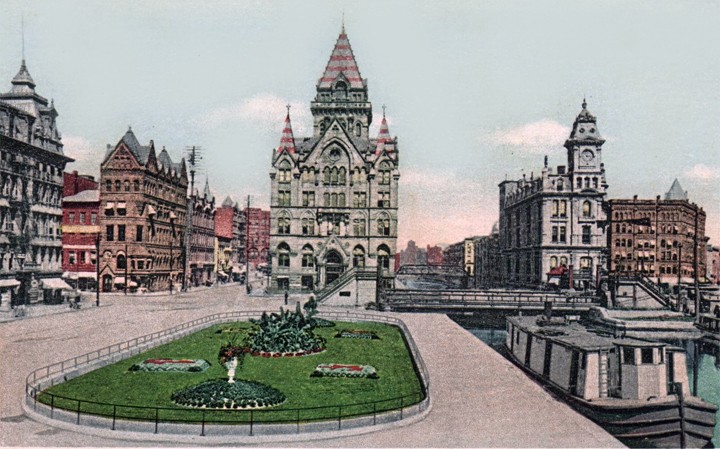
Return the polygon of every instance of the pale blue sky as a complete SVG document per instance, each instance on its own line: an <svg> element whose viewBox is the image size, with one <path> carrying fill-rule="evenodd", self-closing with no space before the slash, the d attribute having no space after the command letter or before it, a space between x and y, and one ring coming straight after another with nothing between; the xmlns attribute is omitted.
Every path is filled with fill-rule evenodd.
<svg viewBox="0 0 720 449"><path fill-rule="evenodd" d="M340 29L342 15L362 76L368 79L377 122L386 103L391 134L399 137L401 163L399 248L412 238L420 245L458 241L466 236L487 234L498 215L497 184L507 176L513 178L541 170L543 154L548 154L551 166L564 164L563 142L585 95L589 110L598 117L598 128L606 139L604 158L611 198L664 194L676 176L692 199L708 211L708 232L714 244L720 244L720 45L720 1L443 1L266 1L228 2L0 1L0 90L7 91L21 61L20 22L24 14L26 61L39 93L55 100L67 155L78 157L77 170L96 174L107 143L116 144L130 124L141 142L153 141L177 158L188 144L205 148L205 170L220 201L228 194L241 203L249 193L254 204L268 207L270 155L279 142L286 102L293 105L291 113L296 137L307 134L310 123L309 105Z"/></svg>

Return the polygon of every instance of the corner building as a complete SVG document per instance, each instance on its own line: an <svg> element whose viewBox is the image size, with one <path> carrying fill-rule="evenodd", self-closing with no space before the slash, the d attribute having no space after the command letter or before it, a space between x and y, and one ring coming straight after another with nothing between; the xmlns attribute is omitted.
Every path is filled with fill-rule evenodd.
<svg viewBox="0 0 720 449"><path fill-rule="evenodd" d="M546 157L540 176L505 181L499 184L499 217L500 282L506 286L538 287L558 280L557 276L563 276L577 288L594 287L605 256L606 241L605 230L599 225L607 218L602 206L606 196L607 185L602 157L602 146L604 142L597 128L596 118L587 109L587 104L583 102L581 111L574 121L571 133L564 145L567 151L567 164L559 166L554 170L548 166Z"/></svg>
<svg viewBox="0 0 720 449"><path fill-rule="evenodd" d="M313 120L313 136L298 139L294 138L288 111L280 145L273 153L271 174L271 201L270 252L272 271L271 290L311 291L331 283L351 268L379 267L386 276L394 272L397 233L398 187L399 176L397 139L392 139L384 116L377 138L369 137L369 128L372 121L372 106L368 98L367 80L361 77L348 37L342 29L324 72L316 86L316 98L310 103Z"/></svg>

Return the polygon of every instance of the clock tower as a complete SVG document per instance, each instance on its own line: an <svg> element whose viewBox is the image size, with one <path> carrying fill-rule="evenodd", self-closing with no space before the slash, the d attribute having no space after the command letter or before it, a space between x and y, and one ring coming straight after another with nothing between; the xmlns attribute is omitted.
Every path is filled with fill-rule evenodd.
<svg viewBox="0 0 720 449"><path fill-rule="evenodd" d="M571 134L564 145L567 150L568 170L574 190L593 189L597 191L602 191L607 187L604 175L604 166L602 162L602 146L605 141L601 136L598 129L596 117L587 110L587 103L583 99L582 110L575 120Z"/></svg>

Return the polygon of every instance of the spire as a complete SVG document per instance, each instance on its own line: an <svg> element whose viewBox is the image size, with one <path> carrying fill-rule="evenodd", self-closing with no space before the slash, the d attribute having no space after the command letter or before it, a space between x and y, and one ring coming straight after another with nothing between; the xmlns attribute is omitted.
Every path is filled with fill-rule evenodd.
<svg viewBox="0 0 720 449"><path fill-rule="evenodd" d="M357 88L361 89L365 88L365 83L361 76L356 62L347 36L345 32L344 20L341 31L324 72L318 83L318 88L331 88L334 82L340 77L344 79L348 83L350 88Z"/></svg>
<svg viewBox="0 0 720 449"><path fill-rule="evenodd" d="M295 146L289 113L290 105L287 105L287 113L285 121L285 125L283 130L279 148L278 149L277 154L281 154L284 149L290 154L295 154Z"/></svg>
<svg viewBox="0 0 720 449"><path fill-rule="evenodd" d="M26 90L33 91L36 86L32 78L27 69L25 60L23 58L19 72L15 76L11 82L13 85L12 91L15 92L22 90Z"/></svg>
<svg viewBox="0 0 720 449"><path fill-rule="evenodd" d="M206 200L212 200L213 198L213 196L210 190L208 177L207 179L206 177L206 181L203 194Z"/></svg>
<svg viewBox="0 0 720 449"><path fill-rule="evenodd" d="M675 178L673 182L669 191L665 195L665 200L682 200L687 201L688 197L687 192L683 190L677 178Z"/></svg>
<svg viewBox="0 0 720 449"><path fill-rule="evenodd" d="M375 155L378 156L380 155L385 147L385 143L391 141L391 138L385 114L385 105L383 105L383 117L379 131L377 141L377 145Z"/></svg>
<svg viewBox="0 0 720 449"><path fill-rule="evenodd" d="M223 202L221 206L224 207L233 207L233 203L234 204L231 197L229 196L227 196L225 200Z"/></svg>

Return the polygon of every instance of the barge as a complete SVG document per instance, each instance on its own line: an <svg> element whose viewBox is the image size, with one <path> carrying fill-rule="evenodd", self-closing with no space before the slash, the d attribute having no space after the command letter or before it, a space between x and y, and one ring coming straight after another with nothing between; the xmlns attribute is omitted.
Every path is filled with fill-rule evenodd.
<svg viewBox="0 0 720 449"><path fill-rule="evenodd" d="M507 321L506 349L512 361L581 413L604 428L626 445L633 447L703 448L711 446L715 423L716 406L690 394L684 350L665 343L631 338L615 338L594 333L575 321L571 323L559 318L533 317L509 317Z"/></svg>

